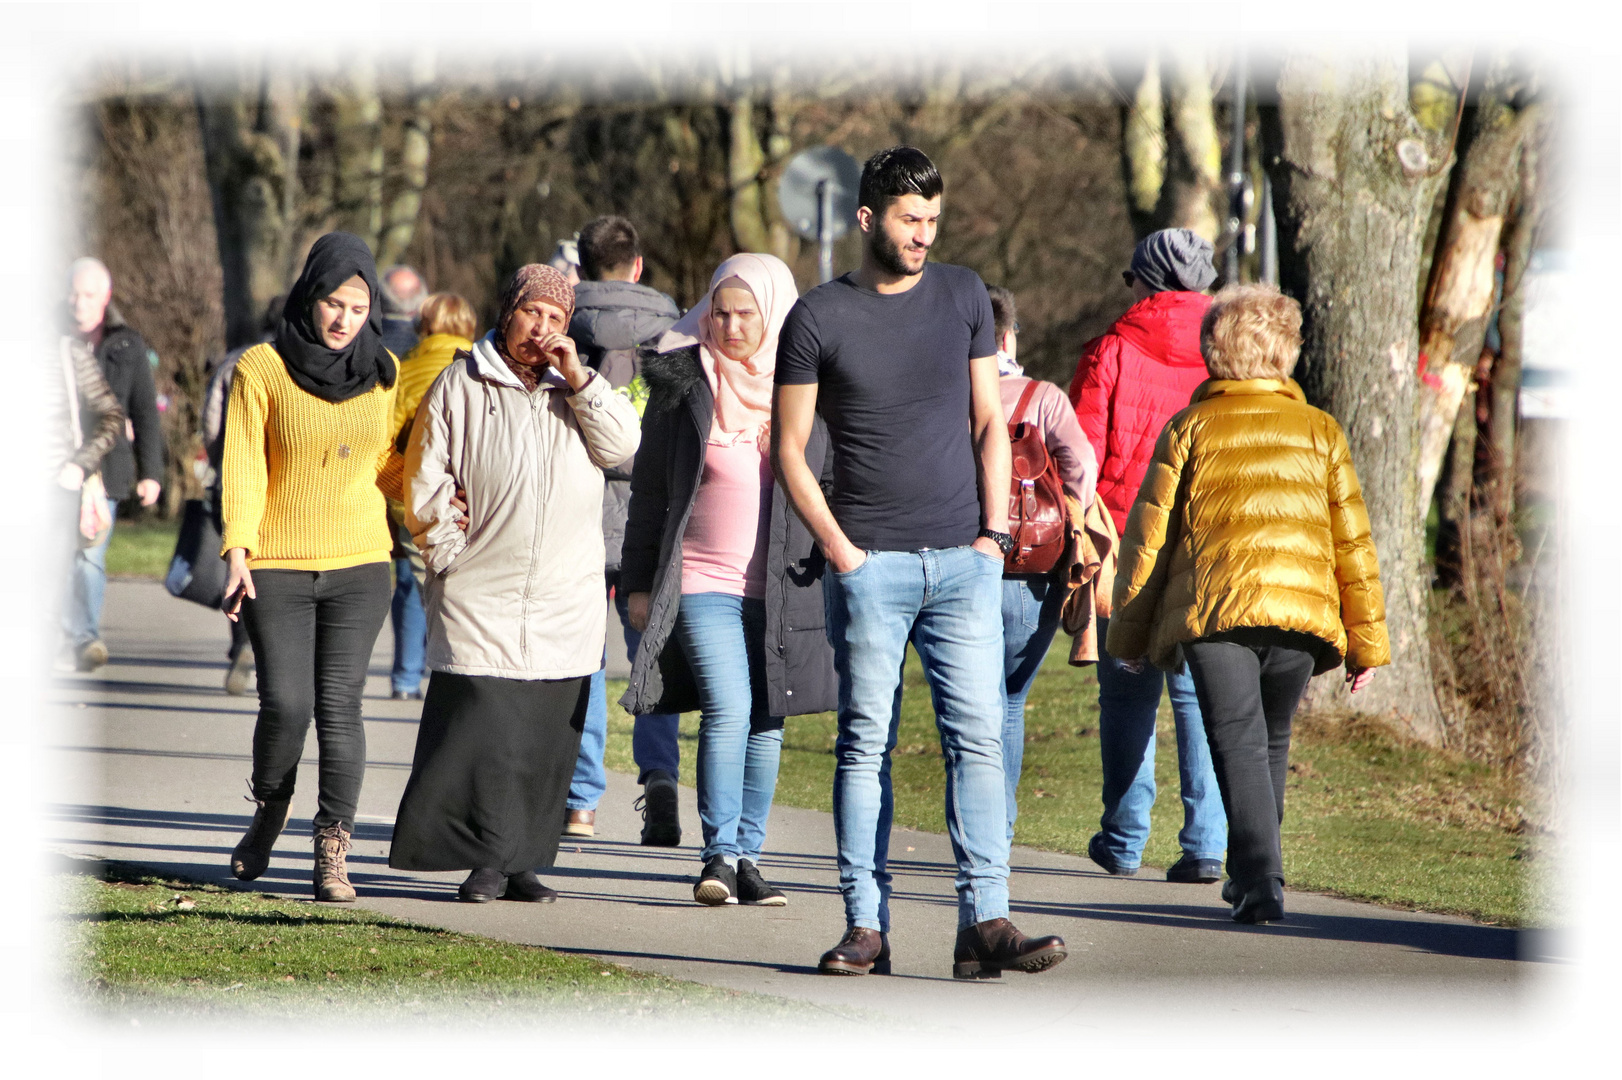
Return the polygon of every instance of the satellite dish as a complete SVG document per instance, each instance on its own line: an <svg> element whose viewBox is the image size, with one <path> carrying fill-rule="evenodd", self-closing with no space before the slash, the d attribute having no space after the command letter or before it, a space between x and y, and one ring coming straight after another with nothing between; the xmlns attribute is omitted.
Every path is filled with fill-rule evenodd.
<svg viewBox="0 0 1622 1080"><path fill-rule="evenodd" d="M855 159L837 147L821 146L802 151L789 161L779 182L778 202L785 221L803 238L820 241L821 249L821 279L825 282L832 278L832 242L855 226L861 168Z"/></svg>

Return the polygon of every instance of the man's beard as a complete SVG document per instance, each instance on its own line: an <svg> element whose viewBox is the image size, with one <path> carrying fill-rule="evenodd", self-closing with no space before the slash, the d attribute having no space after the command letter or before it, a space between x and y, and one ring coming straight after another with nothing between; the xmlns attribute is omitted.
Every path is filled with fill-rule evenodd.
<svg viewBox="0 0 1622 1080"><path fill-rule="evenodd" d="M901 248L881 228L874 231L871 249L875 262L886 272L899 276L911 276L919 272L909 268L903 259ZM924 257L927 259L927 248Z"/></svg>

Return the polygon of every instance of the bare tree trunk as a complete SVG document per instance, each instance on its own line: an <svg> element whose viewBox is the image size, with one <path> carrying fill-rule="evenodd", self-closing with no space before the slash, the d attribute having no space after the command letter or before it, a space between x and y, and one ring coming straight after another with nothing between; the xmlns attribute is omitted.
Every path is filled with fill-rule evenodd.
<svg viewBox="0 0 1622 1080"><path fill-rule="evenodd" d="M1190 229L1213 243L1220 235L1223 197L1221 149L1215 121L1210 69L1203 56L1191 51L1181 51L1174 57L1166 177L1161 196L1161 227Z"/></svg>
<svg viewBox="0 0 1622 1080"><path fill-rule="evenodd" d="M375 59L360 53L353 60L343 87L329 89L335 113L334 134L336 157L335 195L336 228L353 233L367 242L374 252L378 249L383 223L383 180L382 107L378 89Z"/></svg>
<svg viewBox="0 0 1622 1080"><path fill-rule="evenodd" d="M240 71L235 86L195 89L220 255L227 347L234 348L258 340L263 314L270 300L286 289L294 224L290 210L296 201L299 120L298 85L292 76L251 68Z"/></svg>
<svg viewBox="0 0 1622 1080"><path fill-rule="evenodd" d="M1536 116L1536 108L1516 107L1514 98L1522 86L1502 58L1491 73L1476 113L1473 135L1455 175L1420 320L1420 357L1426 371L1421 399L1422 438L1419 497L1423 506L1429 502L1466 385L1483 345L1494 293L1494 266L1507 210L1518 188L1518 166L1522 144Z"/></svg>
<svg viewBox="0 0 1622 1080"><path fill-rule="evenodd" d="M1509 524L1515 508L1514 486L1519 395L1522 372L1522 332L1524 309L1524 276L1531 254L1537 218L1536 191L1537 153L1530 138L1521 144L1521 181L1518 202L1504 246L1505 257L1503 302L1499 317L1501 349L1492 371L1488 417L1485 427L1486 453L1485 468L1477 472L1478 506L1490 512L1494 523L1501 528ZM1518 550L1505 553L1508 559L1518 556Z"/></svg>
<svg viewBox="0 0 1622 1080"><path fill-rule="evenodd" d="M401 155L402 187L390 202L384 216L384 229L377 260L380 267L387 267L400 262L413 237L427 182L431 133L430 109L435 68L433 51L425 48L413 55L410 70L410 85L412 97L412 112L405 122Z"/></svg>
<svg viewBox="0 0 1622 1080"><path fill-rule="evenodd" d="M1158 227L1157 211L1165 178L1167 149L1164 131L1164 115L1160 69L1157 55L1152 50L1145 62L1143 74L1135 90L1131 104L1122 108L1122 168L1128 199L1128 209L1135 238L1140 240Z"/></svg>
<svg viewBox="0 0 1622 1080"><path fill-rule="evenodd" d="M1443 724L1435 696L1429 655L1428 586L1422 510L1418 498L1417 272L1427 215L1441 180L1429 167L1439 148L1409 109L1406 59L1400 49L1341 59L1295 52L1284 60L1277 84L1277 105L1262 110L1264 143L1278 217L1280 282L1305 308L1304 341L1298 376L1311 399L1338 419L1346 433L1369 512L1384 588L1393 662L1357 697L1345 696L1333 674L1309 687L1308 704L1392 716L1416 737L1434 746L1442 742Z"/></svg>
<svg viewBox="0 0 1622 1080"><path fill-rule="evenodd" d="M752 72L747 44L738 44L723 61L722 84L726 89L728 172L729 220L734 246L740 251L767 252L771 247L768 224L765 219L761 178L766 162L766 155L756 131Z"/></svg>

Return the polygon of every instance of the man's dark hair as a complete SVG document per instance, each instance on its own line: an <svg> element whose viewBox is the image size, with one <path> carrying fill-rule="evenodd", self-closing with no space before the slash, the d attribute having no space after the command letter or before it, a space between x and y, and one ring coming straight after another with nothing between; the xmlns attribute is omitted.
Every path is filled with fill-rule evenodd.
<svg viewBox="0 0 1622 1080"><path fill-rule="evenodd" d="M914 193L928 200L941 195L944 189L943 179L931 160L918 148L903 145L881 150L868 159L863 167L859 189L859 205L868 207L875 213L882 213L891 199Z"/></svg>
<svg viewBox="0 0 1622 1080"><path fill-rule="evenodd" d="M630 221L620 216L608 215L590 220L581 228L577 242L582 276L588 280L603 280L605 274L629 266L641 253L638 234Z"/></svg>
<svg viewBox="0 0 1622 1080"><path fill-rule="evenodd" d="M1017 324L1017 312L1014 294L1004 286L986 286L994 316L994 328L999 348L1003 338Z"/></svg>

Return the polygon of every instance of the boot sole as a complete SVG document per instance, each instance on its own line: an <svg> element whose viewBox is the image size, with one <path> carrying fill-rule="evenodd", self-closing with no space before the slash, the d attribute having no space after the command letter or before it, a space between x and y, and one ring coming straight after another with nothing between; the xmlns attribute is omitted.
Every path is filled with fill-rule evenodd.
<svg viewBox="0 0 1622 1080"><path fill-rule="evenodd" d="M569 837L580 837L589 838L595 835L594 826L586 825L566 825L563 831L563 835Z"/></svg>
<svg viewBox="0 0 1622 1080"><path fill-rule="evenodd" d="M1034 974L1050 969L1064 960L1068 956L1067 949L1057 947L1036 953L1013 964L1002 966L975 960L954 962L953 977L961 980L993 979L1000 978L1002 971L1008 970Z"/></svg>
<svg viewBox="0 0 1622 1080"><path fill-rule="evenodd" d="M659 829L655 830L645 828L642 833L640 843L645 846L679 847L681 840L681 830L677 828L670 830Z"/></svg>
<svg viewBox="0 0 1622 1080"><path fill-rule="evenodd" d="M887 958L865 966L842 961L819 961L818 970L820 974L836 976L861 976L869 974L890 975L892 972L891 963Z"/></svg>
<svg viewBox="0 0 1622 1080"><path fill-rule="evenodd" d="M330 895L324 896L319 891L315 895L316 902L327 903L352 903L357 900L357 896L352 893L345 895Z"/></svg>
<svg viewBox="0 0 1622 1080"><path fill-rule="evenodd" d="M1278 922L1284 921L1285 915L1282 905L1268 903L1243 911L1234 911L1231 918L1237 923L1249 925Z"/></svg>
<svg viewBox="0 0 1622 1080"><path fill-rule="evenodd" d="M546 895L534 897L514 894L509 891L502 896L501 899L511 901L533 903L554 903L557 899L557 895Z"/></svg>
<svg viewBox="0 0 1622 1080"><path fill-rule="evenodd" d="M748 906L782 907L788 904L786 897L776 896L763 899L755 900L738 900L742 904Z"/></svg>
<svg viewBox="0 0 1622 1080"><path fill-rule="evenodd" d="M240 865L234 858L230 869L237 880L248 881L256 880L268 867L268 860L265 866L252 870L244 865Z"/></svg>

